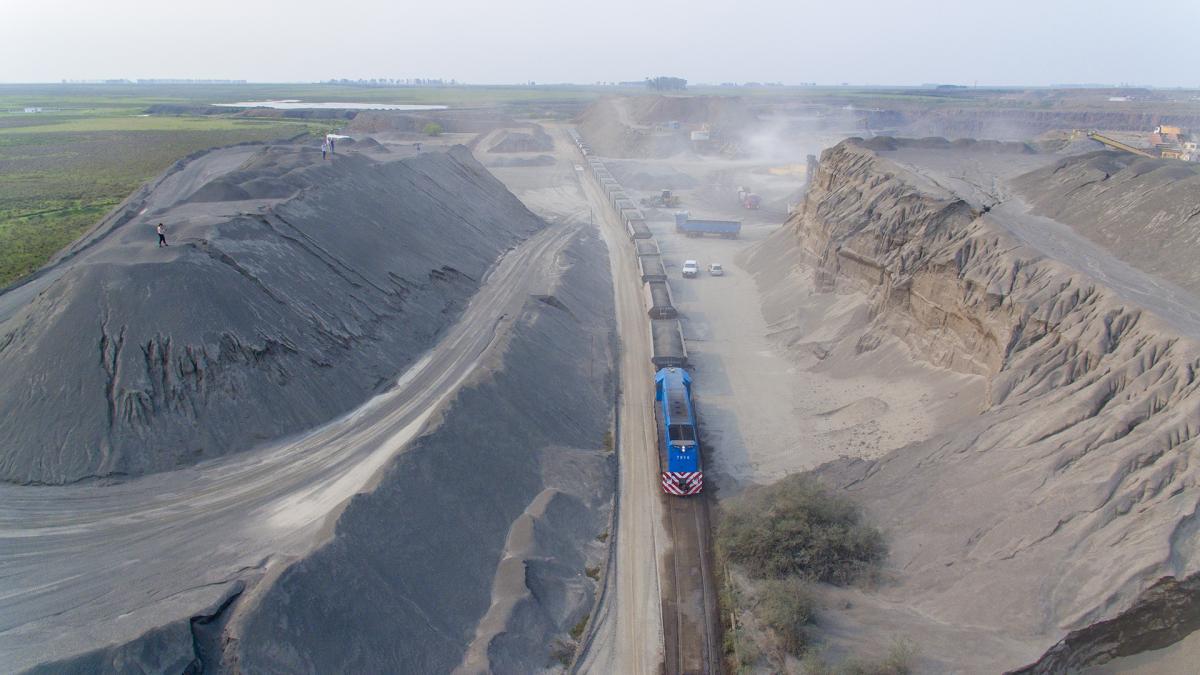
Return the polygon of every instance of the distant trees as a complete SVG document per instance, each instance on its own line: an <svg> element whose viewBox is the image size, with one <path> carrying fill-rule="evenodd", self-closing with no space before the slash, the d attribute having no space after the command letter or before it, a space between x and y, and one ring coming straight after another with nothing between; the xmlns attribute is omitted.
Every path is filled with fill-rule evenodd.
<svg viewBox="0 0 1200 675"><path fill-rule="evenodd" d="M428 122L423 128L422 133L429 136L439 136L444 132L443 126L435 122Z"/></svg>
<svg viewBox="0 0 1200 675"><path fill-rule="evenodd" d="M657 91L677 91L686 89L687 84L687 80L683 78L663 76L659 76L654 78L646 78L645 83L648 88Z"/></svg>

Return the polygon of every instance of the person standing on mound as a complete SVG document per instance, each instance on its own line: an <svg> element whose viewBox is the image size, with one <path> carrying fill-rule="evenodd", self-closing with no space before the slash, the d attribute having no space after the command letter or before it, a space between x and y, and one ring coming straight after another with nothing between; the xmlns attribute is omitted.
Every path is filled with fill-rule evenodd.
<svg viewBox="0 0 1200 675"><path fill-rule="evenodd" d="M164 224L160 222L157 226L156 230L158 237L158 246L163 247L168 246L165 236L165 228Z"/></svg>

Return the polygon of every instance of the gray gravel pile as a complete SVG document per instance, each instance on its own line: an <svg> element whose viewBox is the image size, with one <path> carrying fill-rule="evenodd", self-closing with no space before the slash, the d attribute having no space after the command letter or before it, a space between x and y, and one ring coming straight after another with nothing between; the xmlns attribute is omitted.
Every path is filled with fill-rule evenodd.
<svg viewBox="0 0 1200 675"><path fill-rule="evenodd" d="M131 199L27 283L0 296L0 415L0 481L52 484L163 471L252 447L255 443L311 427L346 412L386 385L454 320L498 256L545 225L461 148L383 164L360 154L341 154L327 162L312 147L228 147L184 161ZM166 223L169 248L156 247L154 223Z"/></svg>
<svg viewBox="0 0 1200 675"><path fill-rule="evenodd" d="M355 497L342 515L330 544L287 570L241 618L236 653L224 655L246 672L447 672L462 664L464 672L533 672L553 664L554 639L567 641L570 628L590 610L594 585L584 573L587 564L597 564L604 546L595 539L605 528L612 491L612 456L602 450L612 399L612 305L607 259L597 235L588 231L568 249L560 263L566 270L553 294L530 297L502 355L486 367L491 372L461 394L445 414L442 425L396 459L374 492Z"/></svg>

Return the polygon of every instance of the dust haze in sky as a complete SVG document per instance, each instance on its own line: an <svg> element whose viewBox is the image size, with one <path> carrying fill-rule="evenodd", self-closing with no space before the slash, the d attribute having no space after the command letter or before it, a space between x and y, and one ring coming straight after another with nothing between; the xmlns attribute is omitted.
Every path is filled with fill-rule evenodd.
<svg viewBox="0 0 1200 675"><path fill-rule="evenodd" d="M1195 0L1036 0L954 1L672 0L668 1L472 0L359 0L355 2L230 0L179 2L171 0L3 0L0 4L0 82L44 82L65 79L136 78L226 78L259 81L308 81L335 78L451 78L471 83L634 81L657 73L685 77L692 82L763 81L902 85L934 82L989 85L1073 83L1128 83L1158 86L1200 86L1199 2Z"/></svg>

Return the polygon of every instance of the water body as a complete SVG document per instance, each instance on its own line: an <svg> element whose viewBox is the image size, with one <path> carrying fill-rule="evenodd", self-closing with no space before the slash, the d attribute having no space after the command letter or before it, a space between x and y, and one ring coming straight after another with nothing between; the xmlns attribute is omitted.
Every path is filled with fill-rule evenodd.
<svg viewBox="0 0 1200 675"><path fill-rule="evenodd" d="M215 106L245 108L262 107L278 109L341 109L364 110L403 110L407 111L426 110L438 110L447 109L445 105L400 104L378 103L343 102L305 102L293 99L286 100L264 101L256 101L214 104Z"/></svg>

